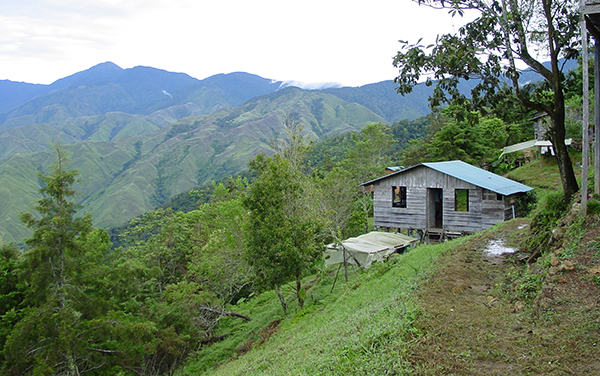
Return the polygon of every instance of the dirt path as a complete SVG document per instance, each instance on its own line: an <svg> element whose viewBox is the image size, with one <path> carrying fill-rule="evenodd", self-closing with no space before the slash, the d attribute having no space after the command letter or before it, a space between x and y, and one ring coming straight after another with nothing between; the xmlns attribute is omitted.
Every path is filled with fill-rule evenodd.
<svg viewBox="0 0 600 376"><path fill-rule="evenodd" d="M438 265L438 269L422 287L418 295L424 312L416 322L424 335L415 338L409 360L417 375L600 375L600 292L593 271L600 266L600 242L597 250L585 251L585 244L596 241L598 234L592 234L582 240L582 250L568 258L574 268L557 270L568 259L553 258L553 262L560 262L554 269L549 269L550 255L541 258L536 266L528 267L519 261L519 253L498 256L485 251L493 242L502 241L504 246L517 248L528 235L529 225L526 219L509 222L496 231L473 236L459 248L446 255Z"/></svg>

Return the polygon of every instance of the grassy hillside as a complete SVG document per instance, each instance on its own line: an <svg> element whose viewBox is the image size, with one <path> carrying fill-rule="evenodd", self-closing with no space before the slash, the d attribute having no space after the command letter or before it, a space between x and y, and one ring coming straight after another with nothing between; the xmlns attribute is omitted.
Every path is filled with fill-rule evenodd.
<svg viewBox="0 0 600 376"><path fill-rule="evenodd" d="M406 369L405 359L398 355L405 353L409 341L415 336L413 323L418 314L418 308L413 297L419 282L428 276L436 260L447 251L450 243L435 246L419 247L403 255L394 256L388 263L375 265L370 271L351 270L349 283L345 283L341 272L333 290L336 268L320 273L309 282L306 305L300 312L284 317L276 295L272 293L263 294L233 308L237 312L247 315L253 319L250 323L237 319L229 319L222 329L222 334L233 334L223 341L201 349L195 361L190 362L184 373L192 375L202 371L211 375L367 375L402 374ZM212 370L208 368L225 361L228 357L239 358ZM287 291L291 299L292 291Z"/></svg>
<svg viewBox="0 0 600 376"><path fill-rule="evenodd" d="M367 271L352 269L349 283L344 282L342 271L333 289L337 268L325 269L308 279L307 304L303 310L284 316L274 293L265 293L234 306L232 310L253 318L250 322L229 318L218 334L230 334L223 341L202 347L180 375L383 375L527 375L597 374L600 370L597 358L597 345L600 340L600 306L597 298L600 291L600 216L596 213L584 220L579 214L579 207L576 203L567 214L549 230L556 228L541 257L528 266L523 262L531 255L534 226L529 219L518 219L500 224L489 230L438 245L421 245ZM531 163L513 172L534 186L543 196L557 184L552 164ZM490 253L489 247L500 244L517 252L501 256ZM533 174L534 169L541 169L542 174Z"/></svg>

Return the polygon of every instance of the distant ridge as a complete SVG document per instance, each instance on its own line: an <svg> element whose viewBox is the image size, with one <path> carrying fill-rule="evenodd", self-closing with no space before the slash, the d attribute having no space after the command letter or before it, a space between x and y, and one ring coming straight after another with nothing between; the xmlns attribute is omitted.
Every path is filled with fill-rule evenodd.
<svg viewBox="0 0 600 376"><path fill-rule="evenodd" d="M125 70L111 62L103 62L88 69L60 79L49 85L51 90L59 90L67 88L71 86L88 85L108 81L113 81L121 75Z"/></svg>

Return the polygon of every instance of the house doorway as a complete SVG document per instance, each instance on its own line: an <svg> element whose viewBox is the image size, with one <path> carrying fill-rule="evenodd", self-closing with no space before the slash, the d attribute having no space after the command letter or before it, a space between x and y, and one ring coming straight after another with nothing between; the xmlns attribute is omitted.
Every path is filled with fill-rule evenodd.
<svg viewBox="0 0 600 376"><path fill-rule="evenodd" d="M443 228L443 189L439 188L427 188L427 206L426 210L427 222L427 228Z"/></svg>

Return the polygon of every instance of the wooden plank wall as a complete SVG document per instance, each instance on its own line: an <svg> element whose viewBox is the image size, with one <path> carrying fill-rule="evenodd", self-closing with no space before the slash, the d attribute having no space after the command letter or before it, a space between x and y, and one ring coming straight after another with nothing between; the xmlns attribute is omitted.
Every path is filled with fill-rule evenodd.
<svg viewBox="0 0 600 376"><path fill-rule="evenodd" d="M498 200L494 193L423 166L405 172L377 182L374 186L374 223L376 227L411 229L427 229L427 188L443 188L443 225L446 230L471 233L480 231L504 220L504 199ZM469 212L454 211L455 189L469 189ZM392 186L407 186L407 208L392 207ZM486 193L486 200L482 199Z"/></svg>
<svg viewBox="0 0 600 376"><path fill-rule="evenodd" d="M505 204L503 195L499 201L497 198L497 193L489 191L484 189L483 192L485 199L483 200L482 215L482 229L486 229L492 227L492 226L505 220Z"/></svg>

